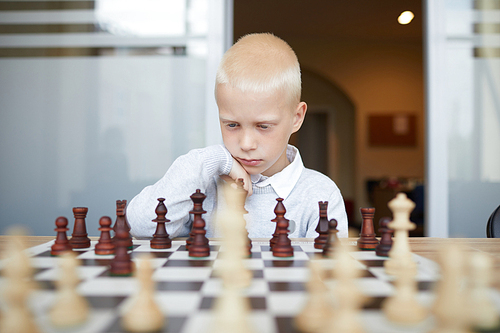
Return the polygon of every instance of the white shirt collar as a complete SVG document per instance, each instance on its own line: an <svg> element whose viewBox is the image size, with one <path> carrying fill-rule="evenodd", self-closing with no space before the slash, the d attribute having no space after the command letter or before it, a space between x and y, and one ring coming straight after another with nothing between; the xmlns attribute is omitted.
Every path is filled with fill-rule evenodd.
<svg viewBox="0 0 500 333"><path fill-rule="evenodd" d="M271 185L280 198L286 199L291 192L298 180L304 168L304 166L298 149L291 145L287 146L286 154L290 164L281 171L270 177L267 177L260 174L255 175L251 175L252 184L258 187L264 187L268 185Z"/></svg>

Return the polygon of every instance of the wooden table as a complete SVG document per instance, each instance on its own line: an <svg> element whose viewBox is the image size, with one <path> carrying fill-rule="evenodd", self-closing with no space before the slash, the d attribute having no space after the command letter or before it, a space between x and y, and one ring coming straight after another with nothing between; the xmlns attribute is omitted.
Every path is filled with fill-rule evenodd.
<svg viewBox="0 0 500 333"><path fill-rule="evenodd" d="M493 286L500 291L500 238L441 238L419 237L409 237L410 245L413 252L427 258L437 262L439 261L438 254L440 248L446 244L455 244L463 247L464 251L472 252L477 251L486 253L492 256L494 260L494 265ZM25 236L23 238L27 246L30 247L38 245L55 239L55 236ZM0 235L0 251L2 250L9 236ZM344 241L351 242L356 240L356 238L348 238L343 240ZM97 240L99 237L89 237L93 240Z"/></svg>

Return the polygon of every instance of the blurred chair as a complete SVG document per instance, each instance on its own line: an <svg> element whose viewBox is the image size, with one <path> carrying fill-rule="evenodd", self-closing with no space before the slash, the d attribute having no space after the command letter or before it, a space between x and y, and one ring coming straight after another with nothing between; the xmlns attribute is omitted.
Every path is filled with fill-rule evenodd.
<svg viewBox="0 0 500 333"><path fill-rule="evenodd" d="M498 206L493 212L489 218L487 224L486 232L488 238L500 238L500 206Z"/></svg>

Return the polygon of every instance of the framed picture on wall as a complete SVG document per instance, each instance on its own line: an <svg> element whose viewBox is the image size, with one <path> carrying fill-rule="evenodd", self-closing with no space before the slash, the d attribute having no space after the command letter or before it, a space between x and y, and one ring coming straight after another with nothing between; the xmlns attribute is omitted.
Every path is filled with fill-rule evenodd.
<svg viewBox="0 0 500 333"><path fill-rule="evenodd" d="M412 113L394 113L390 114L373 114L368 116L368 144L372 147L415 147L417 143L416 119L416 115Z"/></svg>

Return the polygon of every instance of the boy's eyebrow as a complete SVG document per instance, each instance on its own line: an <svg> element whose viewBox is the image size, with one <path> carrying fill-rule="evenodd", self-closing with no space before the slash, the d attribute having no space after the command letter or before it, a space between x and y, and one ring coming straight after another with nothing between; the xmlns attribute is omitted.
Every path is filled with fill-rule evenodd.
<svg viewBox="0 0 500 333"><path fill-rule="evenodd" d="M254 123L274 123L279 121L279 118L270 118L266 119L258 120ZM235 120L234 120L219 116L220 121L227 122L239 122Z"/></svg>

